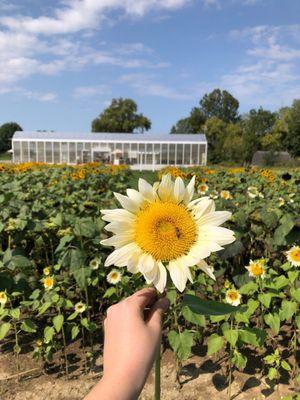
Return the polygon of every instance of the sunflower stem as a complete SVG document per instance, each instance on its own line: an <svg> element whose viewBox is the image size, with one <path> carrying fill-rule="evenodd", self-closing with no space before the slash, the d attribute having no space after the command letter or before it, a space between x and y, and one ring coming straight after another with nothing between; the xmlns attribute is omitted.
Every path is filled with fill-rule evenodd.
<svg viewBox="0 0 300 400"><path fill-rule="evenodd" d="M155 361L155 400L160 400L161 398L161 356L160 349L161 341L160 339L156 354Z"/></svg>

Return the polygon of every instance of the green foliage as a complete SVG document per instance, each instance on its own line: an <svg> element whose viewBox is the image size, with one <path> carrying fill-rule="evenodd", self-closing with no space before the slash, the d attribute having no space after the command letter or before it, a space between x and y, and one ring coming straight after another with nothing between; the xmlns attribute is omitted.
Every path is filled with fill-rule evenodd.
<svg viewBox="0 0 300 400"><path fill-rule="evenodd" d="M285 142L286 148L290 151L292 155L296 156L300 156L300 100L294 100L294 101L291 108L290 108L288 117L287 121L288 129L287 133L285 136Z"/></svg>
<svg viewBox="0 0 300 400"><path fill-rule="evenodd" d="M190 356L192 347L193 345L193 335L190 331L186 330L182 332L177 332L173 330L171 330L168 334L168 338L170 345L174 351L176 355L177 358L181 361L185 360L186 359Z"/></svg>
<svg viewBox="0 0 300 400"><path fill-rule="evenodd" d="M210 93L204 95L200 102L200 107L206 119L209 119L214 117L220 119L226 123L235 122L238 120L239 116L238 114L239 104L238 100L235 98L228 92L225 90L215 89Z"/></svg>
<svg viewBox="0 0 300 400"><path fill-rule="evenodd" d="M0 126L0 152L5 152L11 149L11 140L13 136L16 131L22 131L22 129L17 123L13 122L9 122L4 124Z"/></svg>
<svg viewBox="0 0 300 400"><path fill-rule="evenodd" d="M113 99L109 107L108 107L96 118L92 122L92 132L113 132L130 133L136 131L142 132L151 128L151 121L142 114L137 114L137 104L131 99L127 99L120 98L116 99Z"/></svg>

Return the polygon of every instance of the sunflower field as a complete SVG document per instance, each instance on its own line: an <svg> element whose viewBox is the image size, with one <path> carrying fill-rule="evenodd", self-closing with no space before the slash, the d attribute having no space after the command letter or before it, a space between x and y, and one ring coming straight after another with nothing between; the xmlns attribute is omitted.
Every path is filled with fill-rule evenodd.
<svg viewBox="0 0 300 400"><path fill-rule="evenodd" d="M107 307L146 285L141 274L131 274L124 268L104 267L104 263L111 250L99 242L111 236L105 229L100 210L119 207L113 192L125 194L128 187L136 188L140 175L152 183L158 181L166 174L183 179L186 183L195 175L197 196L207 196L214 200L217 209L229 211L233 214L224 225L235 233L236 241L210 256L206 261L215 275L215 281L198 267L193 270L193 283L189 283L184 295L170 285L166 293L172 305L164 322L163 346L174 351L179 372L182 363L192 355L199 344L204 345L208 356L221 358L226 365L229 381L237 370L243 371L256 356L262 360L261 375L275 386L283 377L294 385L296 394L300 385L300 309L300 170L271 170L251 168L195 168L180 170L172 166L157 172L140 173L121 166L89 164L79 166L32 164L4 165L0 166L0 338L1 348L9 349L14 360L16 376L21 375L24 368L20 363L20 355L30 343L33 358L43 362L45 372L55 360L66 375L70 373L71 362L69 349L73 342L80 343L85 373L92 368L103 342L102 323ZM189 295L237 307L236 312L224 315L218 308L213 316L199 314Z"/></svg>

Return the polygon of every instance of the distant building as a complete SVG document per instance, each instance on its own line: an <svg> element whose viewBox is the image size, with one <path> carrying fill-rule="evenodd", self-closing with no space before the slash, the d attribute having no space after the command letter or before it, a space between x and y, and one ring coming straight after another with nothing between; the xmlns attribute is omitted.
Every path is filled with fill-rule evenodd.
<svg viewBox="0 0 300 400"><path fill-rule="evenodd" d="M134 169L157 169L170 165L186 167L196 165L206 165L207 159L207 142L204 134L167 134L157 135L153 134L117 133L69 133L53 132L17 131L12 139L13 162L17 163L26 162L36 162L77 164L91 162L98 162L116 164L128 164Z"/></svg>
<svg viewBox="0 0 300 400"><path fill-rule="evenodd" d="M280 152L262 151L256 151L253 156L251 164L255 166L277 165L279 166L282 165L282 166L291 164L293 161L293 159L288 152L284 151Z"/></svg>

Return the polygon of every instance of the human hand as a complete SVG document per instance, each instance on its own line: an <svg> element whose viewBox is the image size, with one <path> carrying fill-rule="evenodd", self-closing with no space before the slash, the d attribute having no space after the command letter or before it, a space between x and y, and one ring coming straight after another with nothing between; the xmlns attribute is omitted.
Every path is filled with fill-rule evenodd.
<svg viewBox="0 0 300 400"><path fill-rule="evenodd" d="M122 301L110 307L107 312L107 317L104 322L105 339L104 340L104 375L100 382L86 398L86 400L94 400L98 399L109 400L128 400L137 399L144 385L153 364L156 352L160 344L162 316L169 306L169 302L167 298L161 298L157 300L157 295L154 288L147 288L139 291Z"/></svg>

